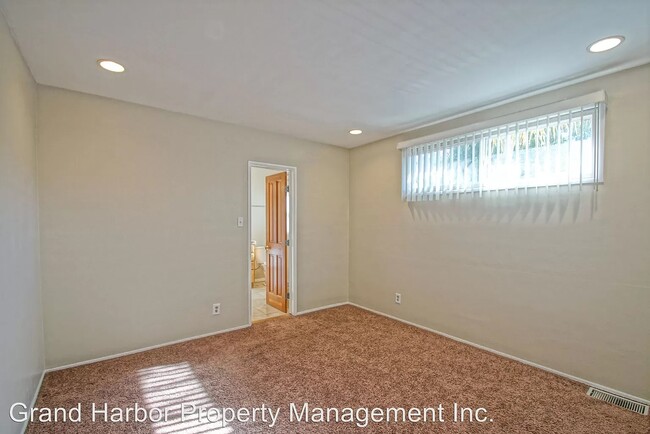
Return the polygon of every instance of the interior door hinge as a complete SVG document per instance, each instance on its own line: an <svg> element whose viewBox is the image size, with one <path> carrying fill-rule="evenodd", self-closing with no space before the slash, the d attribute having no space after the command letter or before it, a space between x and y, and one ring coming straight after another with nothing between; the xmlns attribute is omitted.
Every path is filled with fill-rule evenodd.
<svg viewBox="0 0 650 434"><path fill-rule="evenodd" d="M290 241L288 238L285 242L286 247L287 246L290 246Z"/></svg>
<svg viewBox="0 0 650 434"><path fill-rule="evenodd" d="M290 294L288 291L286 294L286 299L290 299Z"/></svg>
<svg viewBox="0 0 650 434"><path fill-rule="evenodd" d="M290 187L287 185L285 188L286 192L288 193L290 191Z"/></svg>

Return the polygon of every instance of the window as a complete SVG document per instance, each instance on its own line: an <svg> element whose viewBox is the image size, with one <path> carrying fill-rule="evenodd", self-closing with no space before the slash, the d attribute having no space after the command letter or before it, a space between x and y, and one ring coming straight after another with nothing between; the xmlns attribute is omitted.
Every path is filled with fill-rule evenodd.
<svg viewBox="0 0 650 434"><path fill-rule="evenodd" d="M481 195L486 192L520 192L566 186L582 189L583 184L596 184L602 181L602 166L605 101L604 91L530 110L513 115L400 144L402 151L402 199L409 201L435 200L464 194Z"/></svg>

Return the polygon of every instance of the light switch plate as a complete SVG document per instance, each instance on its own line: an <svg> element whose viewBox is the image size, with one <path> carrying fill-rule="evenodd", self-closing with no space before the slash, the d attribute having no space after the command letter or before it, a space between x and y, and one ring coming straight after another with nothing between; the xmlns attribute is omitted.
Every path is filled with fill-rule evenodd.
<svg viewBox="0 0 650 434"><path fill-rule="evenodd" d="M238 227L243 227L244 225L244 217L238 217L237 224Z"/></svg>

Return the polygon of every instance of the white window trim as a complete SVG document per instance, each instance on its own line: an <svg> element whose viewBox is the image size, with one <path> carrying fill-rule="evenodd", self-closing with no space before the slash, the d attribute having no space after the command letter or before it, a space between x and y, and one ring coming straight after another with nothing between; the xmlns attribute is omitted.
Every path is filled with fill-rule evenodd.
<svg viewBox="0 0 650 434"><path fill-rule="evenodd" d="M594 138L595 142L594 157L596 166L594 176L590 179L583 179L581 174L580 184L593 184L596 191L599 183L603 183L605 127L606 103L606 93L602 90L582 96L568 99L557 102L524 110L484 121L466 125L461 127L405 141L399 143L397 149L402 150L403 157L402 178L402 196L405 201L433 200L433 195L421 192L415 193L405 184L409 172L405 162L405 155L412 150L421 149L423 145L427 145L448 140L453 140L466 135L499 127L499 129L510 124L522 122L538 117L547 117L565 111L586 108L591 105L596 107L598 115L594 120L595 124ZM473 188L465 191L448 191L452 196L462 193L469 193L477 191ZM565 185L572 186L571 180L566 184L557 184L558 188ZM522 186L527 193L528 189ZM517 191L518 187L512 189Z"/></svg>
<svg viewBox="0 0 650 434"><path fill-rule="evenodd" d="M580 106L599 103L606 102L606 94L604 90L600 90L583 96L567 99L557 102L517 112L496 118L463 126L455 129L444 131L430 135L399 142L397 148L398 150L461 135L478 130L487 129L499 125L506 124L544 115L548 113L558 112ZM599 123L604 126L604 121Z"/></svg>

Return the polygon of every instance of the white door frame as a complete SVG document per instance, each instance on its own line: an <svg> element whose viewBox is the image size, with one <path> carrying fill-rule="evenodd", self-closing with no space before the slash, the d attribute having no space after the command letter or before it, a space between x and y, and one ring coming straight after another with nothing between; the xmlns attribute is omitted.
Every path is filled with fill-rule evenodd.
<svg viewBox="0 0 650 434"><path fill-rule="evenodd" d="M289 259L288 264L288 274L289 282L288 289L290 296L288 307L288 314L297 315L297 300L298 296L297 285L297 168L293 166L281 165L277 164L253 161L248 161L248 189L247 210L248 230L247 243L245 252L246 254L248 307L248 324L252 325L252 289L253 283L251 278L250 261L250 250L252 234L251 209L252 204L251 191L252 187L251 180L252 168L259 168L286 171L288 175L289 194L288 195L288 206L289 230L288 237L290 241L288 248Z"/></svg>

